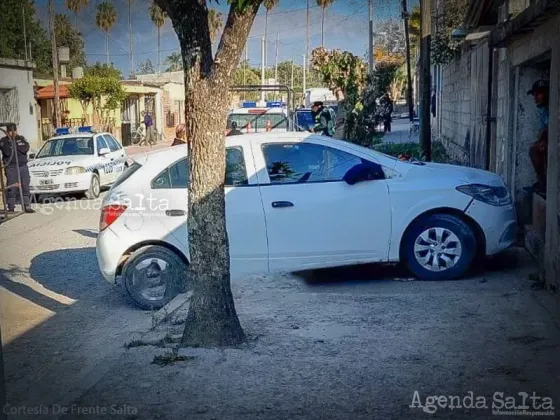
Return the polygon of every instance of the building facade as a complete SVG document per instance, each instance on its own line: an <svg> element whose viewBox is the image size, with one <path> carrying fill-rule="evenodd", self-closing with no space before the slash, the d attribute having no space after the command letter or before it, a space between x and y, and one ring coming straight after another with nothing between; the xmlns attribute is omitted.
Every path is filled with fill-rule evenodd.
<svg viewBox="0 0 560 420"><path fill-rule="evenodd" d="M552 290L560 287L560 173L558 163L560 159L559 141L560 97L560 0L471 0L463 24L468 33L457 56L448 64L434 68L434 77L440 80L436 138L442 141L451 157L459 163L493 171L500 174L511 190L519 215L520 239L541 265L543 278ZM529 155L541 128L541 119L533 98L528 92L537 80L545 80L550 86L546 193L535 193L536 174Z"/></svg>
<svg viewBox="0 0 560 420"><path fill-rule="evenodd" d="M39 141L36 103L34 98L33 79L33 73L34 65L32 62L21 60L0 58L0 123L16 123L18 126L18 132L28 140L32 148L37 148Z"/></svg>

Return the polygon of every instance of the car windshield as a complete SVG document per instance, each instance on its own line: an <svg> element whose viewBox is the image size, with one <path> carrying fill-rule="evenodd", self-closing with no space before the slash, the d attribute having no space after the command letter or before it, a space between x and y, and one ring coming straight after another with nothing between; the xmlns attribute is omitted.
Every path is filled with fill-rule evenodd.
<svg viewBox="0 0 560 420"><path fill-rule="evenodd" d="M53 139L48 141L41 149L35 158L42 158L79 155L93 155L94 151L93 138L89 137L72 137L68 138Z"/></svg>

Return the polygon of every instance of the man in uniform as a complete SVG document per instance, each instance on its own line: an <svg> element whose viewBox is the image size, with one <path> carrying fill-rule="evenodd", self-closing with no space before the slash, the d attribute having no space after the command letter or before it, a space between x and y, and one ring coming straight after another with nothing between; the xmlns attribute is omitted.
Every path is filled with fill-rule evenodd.
<svg viewBox="0 0 560 420"><path fill-rule="evenodd" d="M27 164L28 160L27 154L30 148L29 144L25 138L17 134L17 128L15 124L7 124L7 135L0 140L0 150L2 154L2 161L6 177L7 193L7 211L14 212L16 201L19 197L19 191L16 185L21 185L23 196L23 208L26 213L34 213L35 211L31 209L30 202L30 193L29 188L30 180L30 176Z"/></svg>
<svg viewBox="0 0 560 420"><path fill-rule="evenodd" d="M535 186L535 191L546 195L546 185L548 150L548 134L549 112L549 85L547 81L543 80L538 80L533 84L532 89L528 91L528 94L533 96L537 110L539 121L539 131L537 135L536 142L530 147L529 154L532 163L537 177L537 183Z"/></svg>
<svg viewBox="0 0 560 420"><path fill-rule="evenodd" d="M312 113L314 120L314 127L311 131L325 136L332 137L334 134L334 123L333 118L329 110L325 108L322 102L315 102L312 107Z"/></svg>

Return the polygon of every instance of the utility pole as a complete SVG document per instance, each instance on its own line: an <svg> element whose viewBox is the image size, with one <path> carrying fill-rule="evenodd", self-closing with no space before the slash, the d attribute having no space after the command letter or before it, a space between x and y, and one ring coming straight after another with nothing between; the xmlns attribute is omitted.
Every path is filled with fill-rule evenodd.
<svg viewBox="0 0 560 420"><path fill-rule="evenodd" d="M309 58L310 38L310 0L307 0L306 22L306 42L305 61L305 65L307 64L308 56Z"/></svg>
<svg viewBox="0 0 560 420"><path fill-rule="evenodd" d="M131 13L132 1L134 0L128 0L128 14L129 34L129 38L130 60L130 72L129 72L131 79L134 75L134 68L133 47L133 39L132 24Z"/></svg>
<svg viewBox="0 0 560 420"><path fill-rule="evenodd" d="M243 84L245 87L246 83L246 72L248 65L248 42L246 42L245 51L245 60L243 68ZM246 98L246 93L244 90L243 95L243 99L245 102Z"/></svg>
<svg viewBox="0 0 560 420"><path fill-rule="evenodd" d="M373 44L374 40L373 27L373 21L374 17L373 10L373 0L368 0L369 16L369 39L368 62L368 72L370 76L373 74L374 66L374 54L373 50L374 46Z"/></svg>
<svg viewBox="0 0 560 420"><path fill-rule="evenodd" d="M54 123L58 129L61 125L60 100L59 90L58 71L58 50L56 42L55 25L55 13L54 0L49 0L48 2L49 10L49 23L51 35L51 40L53 72L54 101Z"/></svg>
<svg viewBox="0 0 560 420"><path fill-rule="evenodd" d="M431 128L430 113L431 91L431 70L430 66L431 56L431 4L430 0L420 0L421 26L420 61L420 75L419 79L420 101L419 111L420 123L420 148L422 156L426 161L431 161Z"/></svg>
<svg viewBox="0 0 560 420"><path fill-rule="evenodd" d="M23 30L24 41L25 53L25 60L29 60L28 55L28 48L27 41L26 28L25 9L23 5L22 6L22 10Z"/></svg>
<svg viewBox="0 0 560 420"><path fill-rule="evenodd" d="M402 0L402 16L404 27L405 34L406 56L407 80L407 100L409 112L409 119L412 123L414 116L413 92L412 83L411 56L410 46L409 25L409 15L407 9L407 0Z"/></svg>
<svg viewBox="0 0 560 420"><path fill-rule="evenodd" d="M291 64L291 88L293 92L294 86L294 58L292 55Z"/></svg>
<svg viewBox="0 0 560 420"><path fill-rule="evenodd" d="M306 87L306 80L307 74L306 76L307 62L307 58L308 57L304 56L303 65L303 93L304 101L305 103Z"/></svg>
<svg viewBox="0 0 560 420"><path fill-rule="evenodd" d="M266 41L264 36L261 41L261 85L264 86L265 84L265 61L264 63L265 57L265 43ZM261 101L265 103L265 92L261 87Z"/></svg>
<svg viewBox="0 0 560 420"><path fill-rule="evenodd" d="M279 84L278 79L278 63L279 43L279 32L277 32L276 42L275 61L275 84L277 85Z"/></svg>

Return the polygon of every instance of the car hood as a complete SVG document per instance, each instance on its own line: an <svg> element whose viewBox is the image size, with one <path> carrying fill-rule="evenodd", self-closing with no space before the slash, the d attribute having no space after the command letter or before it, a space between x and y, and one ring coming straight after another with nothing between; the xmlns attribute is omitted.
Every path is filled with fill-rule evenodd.
<svg viewBox="0 0 560 420"><path fill-rule="evenodd" d="M455 181L458 184L482 184L492 186L503 186L504 182L498 175L491 172L479 169L449 164L430 163L418 163L399 162L399 166L404 169L404 165L408 166L407 176L426 178L431 178L439 180Z"/></svg>
<svg viewBox="0 0 560 420"><path fill-rule="evenodd" d="M44 158L37 158L30 161L28 165L29 169L45 169L49 170L54 169L63 169L72 166L81 166L86 167L90 165L94 164L95 160L94 156L58 156L60 157Z"/></svg>

